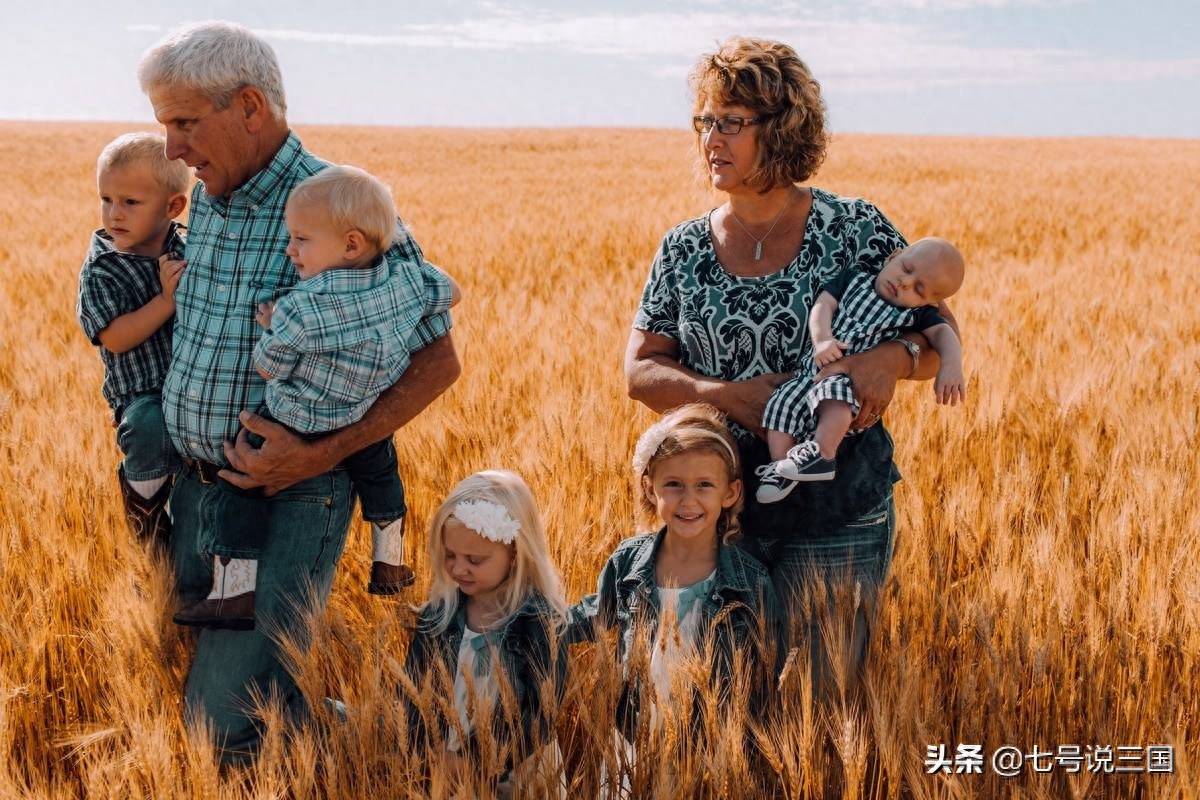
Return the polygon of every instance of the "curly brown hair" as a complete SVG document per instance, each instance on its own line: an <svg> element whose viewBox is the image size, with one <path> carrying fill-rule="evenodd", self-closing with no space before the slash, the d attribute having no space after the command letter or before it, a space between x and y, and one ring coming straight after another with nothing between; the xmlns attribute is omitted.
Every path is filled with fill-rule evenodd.
<svg viewBox="0 0 1200 800"><path fill-rule="evenodd" d="M766 119L759 125L758 162L746 179L747 184L765 193L774 188L806 180L814 174L825 158L829 137L825 125L826 107L818 84L805 64L790 46L773 40L733 37L720 44L717 51L703 56L689 75L689 83L695 96L694 108L698 113L707 103L743 105ZM700 168L707 174L706 163ZM701 147L700 160L705 160Z"/></svg>

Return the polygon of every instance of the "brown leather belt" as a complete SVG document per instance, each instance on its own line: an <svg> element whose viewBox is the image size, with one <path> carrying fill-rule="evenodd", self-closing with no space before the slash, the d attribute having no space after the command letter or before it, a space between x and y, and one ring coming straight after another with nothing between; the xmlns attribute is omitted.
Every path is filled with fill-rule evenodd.
<svg viewBox="0 0 1200 800"><path fill-rule="evenodd" d="M195 472L201 483L207 485L217 484L219 480L218 472L224 468L210 462L186 457L182 459L185 465Z"/></svg>

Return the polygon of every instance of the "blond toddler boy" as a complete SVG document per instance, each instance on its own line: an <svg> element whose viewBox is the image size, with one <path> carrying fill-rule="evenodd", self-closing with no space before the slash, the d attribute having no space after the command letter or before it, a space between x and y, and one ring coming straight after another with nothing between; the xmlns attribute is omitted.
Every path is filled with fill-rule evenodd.
<svg viewBox="0 0 1200 800"><path fill-rule="evenodd" d="M290 236L287 253L301 280L279 300L260 303L255 320L265 329L253 352L253 364L267 384L263 414L302 435L318 435L351 425L361 419L382 392L399 381L419 343L406 339L414 325L400 318L408 297L425 295L423 316L444 312L460 299L456 284L427 283L422 271L392 266L384 256L396 237L407 235L399 226L389 187L356 166L332 166L298 183L289 196L284 217ZM173 616L178 624L235 629L253 628L257 566L264 542L266 504L251 492L223 483L213 549L214 580L211 594ZM361 498L363 518L371 523L373 559L368 591L380 595L396 594L415 580L411 567L403 563L403 522L407 511L394 443L389 436L343 461Z"/></svg>
<svg viewBox="0 0 1200 800"><path fill-rule="evenodd" d="M170 479L179 461L166 432L161 412L161 388L171 355L172 319L175 312L174 295L186 264L171 254L183 253L183 228L174 221L185 208L190 171L182 161L166 159L164 138L144 131L121 135L104 147L97 161L97 179L102 227L94 231L79 277L77 316L84 332L97 348L104 366L102 393L112 410L117 428L117 443L124 456L117 472L128 525L137 536L165 542L171 528L165 509Z"/></svg>

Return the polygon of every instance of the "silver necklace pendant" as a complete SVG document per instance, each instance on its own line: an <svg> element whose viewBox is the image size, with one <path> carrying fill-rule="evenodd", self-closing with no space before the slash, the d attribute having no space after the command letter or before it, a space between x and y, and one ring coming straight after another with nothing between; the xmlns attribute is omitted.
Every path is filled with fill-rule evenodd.
<svg viewBox="0 0 1200 800"><path fill-rule="evenodd" d="M732 205L730 203L729 213L737 224L748 237L755 241L754 261L761 261L763 244L767 238L769 238L790 206L794 197L794 192L790 192L787 201L781 209L768 230L761 239L753 236L745 225L733 210Z"/></svg>

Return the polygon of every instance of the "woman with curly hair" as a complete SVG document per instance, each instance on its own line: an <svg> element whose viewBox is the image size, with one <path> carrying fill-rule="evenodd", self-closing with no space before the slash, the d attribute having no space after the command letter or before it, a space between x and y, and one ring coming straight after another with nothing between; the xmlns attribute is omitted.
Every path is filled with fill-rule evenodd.
<svg viewBox="0 0 1200 800"><path fill-rule="evenodd" d="M629 339L625 364L629 395L658 412L700 400L724 411L739 445L746 481L742 544L770 568L772 581L789 610L793 629L807 642L816 680L827 678L829 633L822 635L813 609L835 595L839 584L851 590L841 628L854 665L862 665L874 600L892 559L895 525L892 486L900 477L893 461L893 442L880 420L900 379L923 380L934 376L939 362L921 333L908 333L826 367L820 375L847 374L861 406L852 426L863 433L847 439L837 454L836 477L829 482L800 484L780 503L760 505L754 495L771 462L763 436L763 410L774 388L795 373L810 343L806 323L821 286L847 268L877 275L888 256L907 242L875 205L805 184L823 161L829 139L820 87L791 46L767 40L734 37L701 59L691 74L699 172L726 199L720 206L667 232L653 262ZM954 324L943 302L938 311Z"/></svg>

